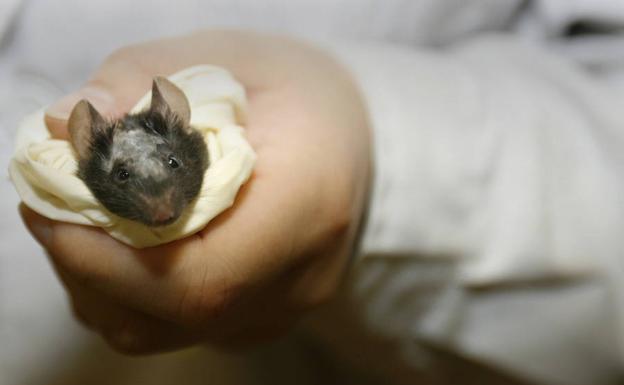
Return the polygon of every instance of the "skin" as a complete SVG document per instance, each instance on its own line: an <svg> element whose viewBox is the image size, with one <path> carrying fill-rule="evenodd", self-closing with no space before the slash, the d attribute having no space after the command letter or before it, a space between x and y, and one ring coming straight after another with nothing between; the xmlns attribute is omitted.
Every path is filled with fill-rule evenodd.
<svg viewBox="0 0 624 385"><path fill-rule="evenodd" d="M245 346L277 336L289 329L304 313L330 299L338 287L354 247L366 204L370 180L370 138L366 114L361 98L348 73L326 54L302 43L278 37L231 31L207 31L190 35L125 47L111 54L83 88L61 100L48 111L46 123L53 136L67 139L67 116L77 101L86 97L104 116L119 117L129 110L150 86L154 75L167 75L194 64L209 63L228 68L248 90L249 106L246 124L248 139L259 156L252 179L241 189L233 207L220 215L199 233L178 241L152 248L137 250L112 239L100 229L52 221L38 215L22 205L20 209L25 224L46 250L67 291L76 317L87 326L100 334L119 352L137 354L169 350L204 342L229 347Z"/></svg>

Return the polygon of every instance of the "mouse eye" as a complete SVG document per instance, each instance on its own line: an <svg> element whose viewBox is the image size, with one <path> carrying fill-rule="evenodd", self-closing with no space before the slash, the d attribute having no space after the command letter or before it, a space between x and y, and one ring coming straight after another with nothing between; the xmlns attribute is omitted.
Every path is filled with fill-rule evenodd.
<svg viewBox="0 0 624 385"><path fill-rule="evenodd" d="M168 160L168 164L171 168L175 168L174 169L179 167L179 163L177 159L175 157L171 156L169 156Z"/></svg>
<svg viewBox="0 0 624 385"><path fill-rule="evenodd" d="M116 175L118 180L121 181L125 181L129 179L130 175L130 173L126 170L127 169L121 168L117 170Z"/></svg>

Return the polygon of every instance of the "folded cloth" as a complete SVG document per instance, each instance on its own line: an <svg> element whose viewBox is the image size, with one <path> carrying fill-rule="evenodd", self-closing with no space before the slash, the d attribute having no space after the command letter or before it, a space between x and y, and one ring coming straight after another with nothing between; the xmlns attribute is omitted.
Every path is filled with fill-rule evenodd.
<svg viewBox="0 0 624 385"><path fill-rule="evenodd" d="M117 216L105 209L76 175L77 163L74 151L69 141L52 139L44 124L43 111L39 111L27 117L18 129L15 153L9 167L9 173L17 191L24 203L39 214L54 220L101 227L116 239L138 248L153 246L182 238L200 230L213 218L232 205L240 186L249 179L257 156L244 137L244 131L240 124L244 121L246 98L244 88L225 70L216 66L202 65L185 69L168 78L185 93L191 108L191 125L203 134L209 152L210 164L204 175L204 181L197 199L189 204L180 218L173 224L162 227L152 227ZM137 112L150 106L151 93L147 93L130 112Z"/></svg>

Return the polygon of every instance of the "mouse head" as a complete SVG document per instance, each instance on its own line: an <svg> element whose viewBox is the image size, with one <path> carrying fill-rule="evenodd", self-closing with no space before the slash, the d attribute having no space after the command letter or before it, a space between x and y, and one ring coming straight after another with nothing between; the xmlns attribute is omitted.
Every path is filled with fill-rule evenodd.
<svg viewBox="0 0 624 385"><path fill-rule="evenodd" d="M165 78L158 77L153 80L151 105L148 109L137 114L130 114L118 120L107 122L87 100L82 100L74 108L67 123L70 137L78 158L78 174L97 199L110 211L120 216L152 226L172 224L181 214L186 205L196 197L201 187L204 173L208 165L207 149L202 135L190 126L190 107L182 91Z"/></svg>

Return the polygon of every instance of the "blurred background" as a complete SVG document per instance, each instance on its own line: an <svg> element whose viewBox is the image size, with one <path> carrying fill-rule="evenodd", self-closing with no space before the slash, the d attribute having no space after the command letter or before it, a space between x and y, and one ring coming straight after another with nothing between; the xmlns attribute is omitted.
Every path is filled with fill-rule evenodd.
<svg viewBox="0 0 624 385"><path fill-rule="evenodd" d="M0 385L72 384L276 384L280 383L401 384L419 383L478 384L622 384L623 302L619 259L623 248L617 232L623 208L613 197L623 190L613 180L622 164L617 153L624 121L624 0L206 0L154 1L4 0L0 1L0 205ZM313 314L286 338L243 354L217 352L207 347L142 358L127 358L116 353L72 319L63 290L40 247L29 237L17 213L18 199L7 174L17 124L27 114L41 108L80 86L103 59L118 47L141 41L219 26L272 32L314 41L332 51L354 73L371 107L381 179L389 177L392 160L382 155L406 128L423 119L446 134L440 139L458 151L467 140L488 155L488 146L525 152L518 131L484 135L482 131L507 124L516 128L533 124L526 116L546 117L553 137L538 137L548 143L539 154L565 154L549 161L581 167L597 158L611 170L603 182L590 167L588 182L598 186L561 210L577 214L556 216L544 205L544 216L528 220L517 213L522 232L550 233L550 224L588 221L588 230L557 226L558 235L524 248L505 241L516 237L488 230L502 245L483 242L465 250L438 233L455 233L453 207L429 198L465 192L444 160L435 158L449 180L431 179L443 186L426 196L405 189L384 194L385 201L414 203L414 218L438 217L432 210L443 206L439 220L430 228L417 220L397 224L384 217L394 206L375 198L361 253L370 256L355 263L344 292L333 302ZM544 177L538 164L532 175L521 163L500 163L525 181L499 185L521 208L542 202L539 194L534 202L522 194L544 181L565 181L563 167ZM488 211L504 210L506 203L487 201ZM543 196L565 196L565 183ZM423 133L432 136L425 128L412 131L410 138L419 141ZM512 85L499 96L491 84ZM471 142L473 136L493 139L493 144ZM599 235L584 243L580 239L592 229ZM585 151L576 145L590 141L596 147ZM408 243L388 234L408 233ZM557 134L569 145L561 153ZM461 257L478 255L468 263L457 262ZM440 123L439 116L448 114L456 118ZM491 100L514 100L512 107ZM456 132L456 127L468 125L472 131ZM473 178L487 167L477 165ZM408 183L429 186L421 180ZM385 254L395 254L390 263Z"/></svg>

